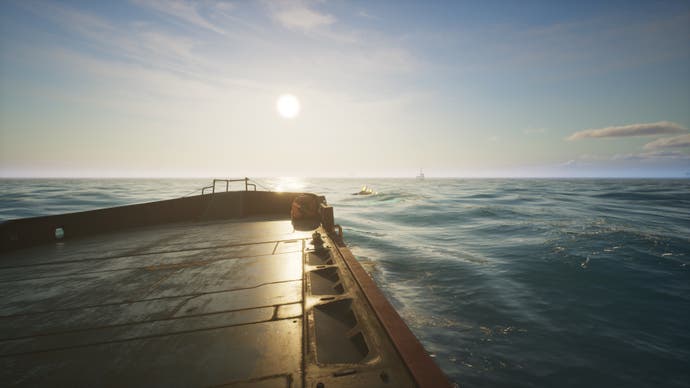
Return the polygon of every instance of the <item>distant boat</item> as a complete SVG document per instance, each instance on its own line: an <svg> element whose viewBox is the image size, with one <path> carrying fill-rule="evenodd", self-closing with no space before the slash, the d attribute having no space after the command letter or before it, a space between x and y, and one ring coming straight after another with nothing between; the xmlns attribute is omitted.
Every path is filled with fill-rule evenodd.
<svg viewBox="0 0 690 388"><path fill-rule="evenodd" d="M425 176L421 168L420 167L420 172L418 176L416 176L416 179L419 180L424 180L425 178Z"/></svg>
<svg viewBox="0 0 690 388"><path fill-rule="evenodd" d="M373 189L364 185L360 191L356 193L353 193L353 195L367 195L376 194L373 190Z"/></svg>

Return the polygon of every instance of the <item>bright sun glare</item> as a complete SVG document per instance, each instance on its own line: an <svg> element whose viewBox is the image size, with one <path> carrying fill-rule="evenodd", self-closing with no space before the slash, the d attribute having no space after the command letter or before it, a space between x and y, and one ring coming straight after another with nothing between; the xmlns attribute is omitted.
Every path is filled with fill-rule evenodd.
<svg viewBox="0 0 690 388"><path fill-rule="evenodd" d="M289 94L284 94L279 97L276 104L277 109L279 114L284 118L290 119L294 118L298 116L300 111L300 103L296 96Z"/></svg>

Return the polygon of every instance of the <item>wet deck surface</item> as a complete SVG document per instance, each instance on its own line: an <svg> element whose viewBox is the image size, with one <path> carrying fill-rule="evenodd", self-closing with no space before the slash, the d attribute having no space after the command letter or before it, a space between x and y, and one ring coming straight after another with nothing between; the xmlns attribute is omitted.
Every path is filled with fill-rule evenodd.
<svg viewBox="0 0 690 388"><path fill-rule="evenodd" d="M6 253L0 256L0 379L3 385L80 386L195 386L234 385L302 387L303 355L303 254L309 234L294 231L289 221L230 221L168 225L86 238Z"/></svg>
<svg viewBox="0 0 690 388"><path fill-rule="evenodd" d="M322 231L324 243L314 244L312 233L295 231L289 220L247 218L241 219L160 225L66 240L0 254L0 386L132 386L188 387L211 386L253 387L411 387L417 385L395 347L412 343L418 348L405 357L413 362L424 351L410 332L393 343L360 285L363 280L379 306L383 296L371 291L373 284L346 247L337 245ZM386 301L388 324L403 324Z"/></svg>

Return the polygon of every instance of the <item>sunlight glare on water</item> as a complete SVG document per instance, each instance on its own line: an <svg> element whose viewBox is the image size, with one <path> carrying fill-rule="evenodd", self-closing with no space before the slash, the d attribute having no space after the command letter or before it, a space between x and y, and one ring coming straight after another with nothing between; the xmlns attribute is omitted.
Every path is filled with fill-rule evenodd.
<svg viewBox="0 0 690 388"><path fill-rule="evenodd" d="M277 179L266 179L261 181L267 183L269 188L271 188L275 191L280 192L298 192L303 190L305 186L304 182L301 178L291 177L281 177Z"/></svg>

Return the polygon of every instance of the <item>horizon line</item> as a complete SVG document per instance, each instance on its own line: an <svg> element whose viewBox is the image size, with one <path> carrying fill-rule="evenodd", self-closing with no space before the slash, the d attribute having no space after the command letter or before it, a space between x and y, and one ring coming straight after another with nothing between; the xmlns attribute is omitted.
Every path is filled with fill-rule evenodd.
<svg viewBox="0 0 690 388"><path fill-rule="evenodd" d="M422 180L445 179L690 179L690 174L684 175L666 175L662 176L640 175L639 176L593 175L564 176L560 175L540 175L506 176L491 175L483 176L426 176ZM245 177L223 176L126 176L121 176L0 176L1 180L10 180L14 179L21 180L37 179L38 180L61 179L244 179ZM420 180L419 178L408 176L375 175L369 176L319 176L278 175L270 176L246 177L250 180L257 179L273 179L288 178L311 179L395 179Z"/></svg>

